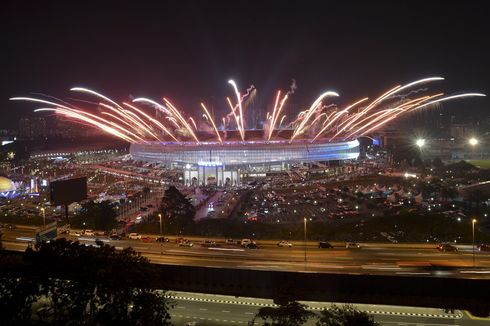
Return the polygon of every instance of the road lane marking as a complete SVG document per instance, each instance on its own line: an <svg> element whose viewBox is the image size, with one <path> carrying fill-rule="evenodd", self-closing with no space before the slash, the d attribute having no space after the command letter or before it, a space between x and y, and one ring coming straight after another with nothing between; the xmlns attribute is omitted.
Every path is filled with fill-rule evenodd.
<svg viewBox="0 0 490 326"><path fill-rule="evenodd" d="M203 308L199 308L200 311L206 311L209 309Z"/></svg>
<svg viewBox="0 0 490 326"><path fill-rule="evenodd" d="M391 311L369 310L362 310L369 314L380 315L405 316L419 317L440 318L455 319L459 319L463 317L463 313L451 314L420 313L407 312ZM232 304L254 306L258 306L277 307L277 305L270 303L248 302L233 300L207 299L209 298L199 298L187 296L165 296L172 299L193 301L208 302L224 304ZM310 310L322 310L326 307L311 307L311 306L307 308ZM202 308L199 310L208 310ZM244 313L247 314L254 314L252 313Z"/></svg>
<svg viewBox="0 0 490 326"><path fill-rule="evenodd" d="M379 323L384 324L390 324L405 325L409 325L426 326L458 326L461 324L443 324L417 323L406 322L402 322L386 321L378 320Z"/></svg>
<svg viewBox="0 0 490 326"><path fill-rule="evenodd" d="M230 311L224 310L221 311L224 313L230 313Z"/></svg>

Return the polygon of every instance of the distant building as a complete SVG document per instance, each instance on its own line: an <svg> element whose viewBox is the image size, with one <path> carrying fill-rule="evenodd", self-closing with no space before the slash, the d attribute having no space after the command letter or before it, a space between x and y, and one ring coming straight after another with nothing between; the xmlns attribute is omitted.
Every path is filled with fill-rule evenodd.
<svg viewBox="0 0 490 326"><path fill-rule="evenodd" d="M449 127L450 131L450 137L457 139L464 139L469 138L477 134L477 130L476 129L473 125L469 124L459 124L453 123L452 125L451 123Z"/></svg>
<svg viewBox="0 0 490 326"><path fill-rule="evenodd" d="M43 137L47 136L46 120L42 117L24 117L19 120L19 137L25 139L31 139L39 137Z"/></svg>

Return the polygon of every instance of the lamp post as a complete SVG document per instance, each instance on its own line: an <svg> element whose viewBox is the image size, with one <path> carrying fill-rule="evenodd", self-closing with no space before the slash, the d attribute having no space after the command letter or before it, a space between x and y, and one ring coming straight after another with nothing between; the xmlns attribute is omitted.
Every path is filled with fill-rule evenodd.
<svg viewBox="0 0 490 326"><path fill-rule="evenodd" d="M157 215L159 216L160 226L160 234L161 238L163 236L162 227L162 214L160 213ZM161 256L163 253L163 245L164 239L161 239L161 247L160 245L161 251Z"/></svg>
<svg viewBox="0 0 490 326"><path fill-rule="evenodd" d="M160 233L161 237L163 235L163 231L161 230L163 230L162 225L163 225L162 214L160 213L157 215L159 216L160 228Z"/></svg>
<svg viewBox="0 0 490 326"><path fill-rule="evenodd" d="M45 221L45 209L46 208L42 207L40 209L42 213L43 219L43 224L44 228L46 226Z"/></svg>
<svg viewBox="0 0 490 326"><path fill-rule="evenodd" d="M307 261L306 244L306 232L307 220L308 219L304 218L304 264L305 272L307 269Z"/></svg>
<svg viewBox="0 0 490 326"><path fill-rule="evenodd" d="M479 143L478 139L477 139L473 137L469 139L468 142L471 146L473 150L473 155L475 151L475 148L478 144ZM482 155L481 156L482 158Z"/></svg>
<svg viewBox="0 0 490 326"><path fill-rule="evenodd" d="M472 241L473 263L473 268L475 265L475 224L477 221L476 219L472 219Z"/></svg>

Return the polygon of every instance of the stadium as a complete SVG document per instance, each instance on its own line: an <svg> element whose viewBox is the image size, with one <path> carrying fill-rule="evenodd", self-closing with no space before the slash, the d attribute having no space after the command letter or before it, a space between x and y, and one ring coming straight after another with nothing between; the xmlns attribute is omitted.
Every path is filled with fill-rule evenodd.
<svg viewBox="0 0 490 326"><path fill-rule="evenodd" d="M429 92L427 88L414 90L416 86L445 80L441 77L428 77L403 85L396 85L373 100L366 97L346 105L337 105L331 101L340 95L331 91L324 92L306 109L286 120L285 104L296 88L294 82L289 92L277 91L272 111L267 111L258 130L247 124L245 112L256 94L256 90L253 85L241 93L233 80L227 81L233 88L234 100L227 96L228 109L208 110L205 103L201 102L202 116L198 119L179 109L165 97L161 103L147 98L132 98L131 102L118 103L103 95L87 88L75 87L70 90L97 98L99 102L77 100L77 105L48 96L43 98L15 97L10 99L40 103L49 107L36 108L35 112L50 112L64 117L70 121L95 128L130 143L130 155L135 160L156 163L167 168L183 170L185 184L204 184L211 182L220 185L238 185L242 175L288 169L291 165L304 163L356 159L359 155L359 138L368 137L392 121L412 112L435 106L443 102L465 97L486 96L480 93L466 93L451 95ZM79 103L92 104L90 109L80 108Z"/></svg>
<svg viewBox="0 0 490 326"><path fill-rule="evenodd" d="M333 160L345 160L356 159L359 155L359 142L355 140L334 142L318 141L313 143L305 139L299 139L291 142L287 139L266 141L258 137L243 141L230 139L222 142L210 141L201 141L198 146L195 142L168 142L134 143L130 145L130 155L135 160L157 163L171 169L182 169L184 176L184 183L188 185L205 184L211 182L221 186L240 184L242 175L262 175L266 172L287 170L293 165L314 162L325 162ZM259 135L264 131L254 130L247 133Z"/></svg>

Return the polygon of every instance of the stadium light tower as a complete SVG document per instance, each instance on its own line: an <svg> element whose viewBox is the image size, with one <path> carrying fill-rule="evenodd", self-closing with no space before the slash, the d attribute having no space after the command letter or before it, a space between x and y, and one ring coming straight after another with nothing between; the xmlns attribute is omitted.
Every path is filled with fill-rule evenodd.
<svg viewBox="0 0 490 326"><path fill-rule="evenodd" d="M419 138L421 139L417 139L416 142L416 144L420 149L425 146L425 139Z"/></svg>
<svg viewBox="0 0 490 326"><path fill-rule="evenodd" d="M478 145L479 142L478 139L477 139L473 137L471 138L470 138L468 142L469 142L470 145L474 147L474 146Z"/></svg>

